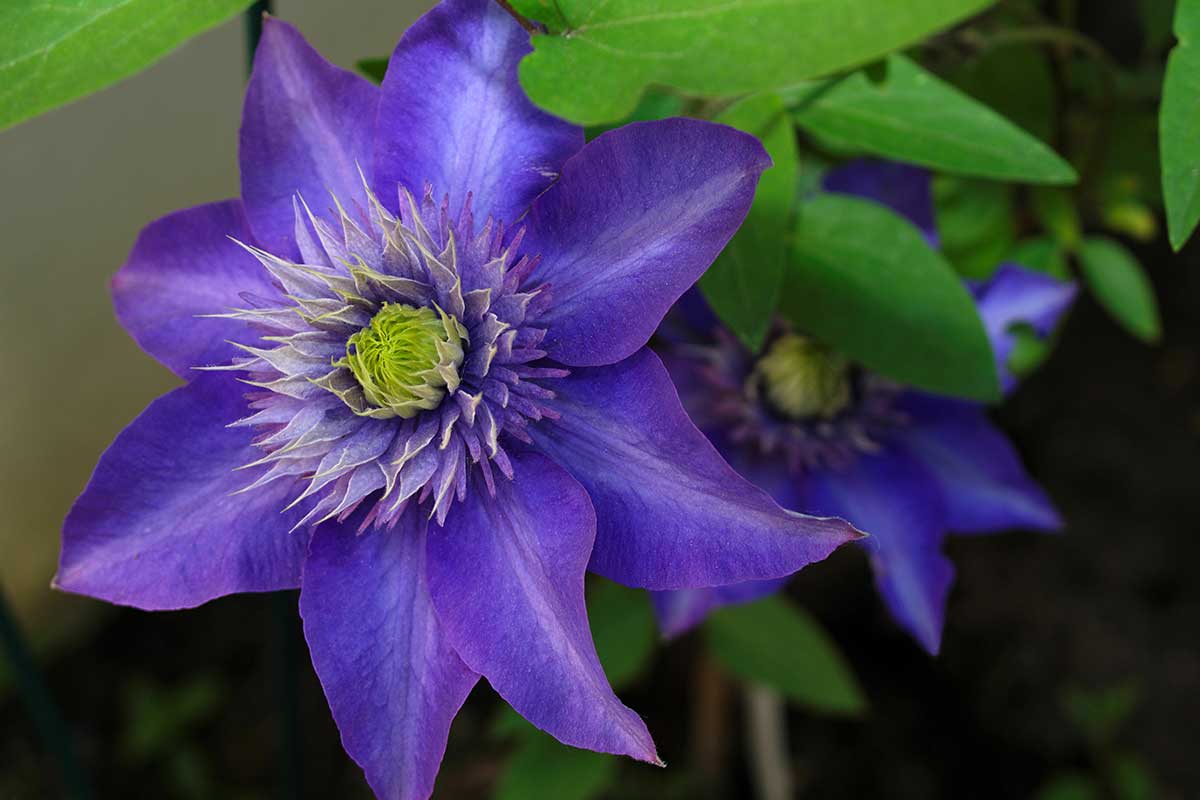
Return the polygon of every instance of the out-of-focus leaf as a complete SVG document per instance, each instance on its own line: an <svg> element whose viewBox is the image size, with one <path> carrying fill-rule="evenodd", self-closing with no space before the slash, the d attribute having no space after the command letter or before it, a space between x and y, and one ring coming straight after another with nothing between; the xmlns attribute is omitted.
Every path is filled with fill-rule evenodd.
<svg viewBox="0 0 1200 800"><path fill-rule="evenodd" d="M1008 359L1007 366L1012 373L1019 378L1024 378L1034 372L1048 357L1052 348L1050 342L1042 339L1028 324L1019 324L1010 329L1014 344Z"/></svg>
<svg viewBox="0 0 1200 800"><path fill-rule="evenodd" d="M634 679L646 667L653 652L656 630L653 614L645 592L635 590L598 578L593 578L589 585L587 600L589 621L595 645L606 675L615 689L620 689Z"/></svg>
<svg viewBox="0 0 1200 800"><path fill-rule="evenodd" d="M169 753L176 748L191 728L213 714L221 702L223 691L215 679L207 675L200 675L177 687L163 688L136 679L128 688L125 700L127 723L122 744L122 753L134 762L141 762Z"/></svg>
<svg viewBox="0 0 1200 800"><path fill-rule="evenodd" d="M586 138L590 140L605 132L632 122L662 119L680 115L684 107L684 99L676 93L650 87L643 95L632 113L627 117L617 122L586 127Z"/></svg>
<svg viewBox="0 0 1200 800"><path fill-rule="evenodd" d="M1159 154L1159 122L1156 114L1144 108L1121 105L1113 112L1109 121L1108 144L1103 167L1102 180L1106 185L1103 190L1107 196L1131 197L1158 207L1162 202L1162 184ZM1085 118L1081 123L1088 124Z"/></svg>
<svg viewBox="0 0 1200 800"><path fill-rule="evenodd" d="M378 84L381 84L385 76L388 64L388 58L366 58L356 62L356 69L363 75Z"/></svg>
<svg viewBox="0 0 1200 800"><path fill-rule="evenodd" d="M1154 778L1146 764L1138 757L1130 755L1117 755L1113 760L1109 772L1116 800L1155 800L1159 795Z"/></svg>
<svg viewBox="0 0 1200 800"><path fill-rule="evenodd" d="M780 0L555 0L521 0L518 7L523 13L547 23L551 34L533 36L534 53L524 59L519 70L522 84L534 102L560 116L586 124L617 120L630 113L644 87L655 83L703 96L728 96L774 89L869 62L955 23L990 5L995 0Z"/></svg>
<svg viewBox="0 0 1200 800"><path fill-rule="evenodd" d="M1144 32L1144 55L1151 56L1161 50L1167 43L1170 38L1173 14L1176 5L1175 0L1137 0Z"/></svg>
<svg viewBox="0 0 1200 800"><path fill-rule="evenodd" d="M1135 684L1125 684L1098 690L1088 690L1076 687L1068 690L1064 697L1064 706L1072 721L1094 746L1104 748L1112 744L1121 726L1126 722L1137 706L1141 692Z"/></svg>
<svg viewBox="0 0 1200 800"><path fill-rule="evenodd" d="M1099 237L1085 239L1078 253L1083 274L1093 294L1117 321L1136 337L1149 342L1157 341L1161 333L1161 328L1157 303L1151 281L1132 253L1115 240Z"/></svg>
<svg viewBox="0 0 1200 800"><path fill-rule="evenodd" d="M712 615L706 623L709 646L715 657L730 671L742 679L770 686L794 701L814 710L830 714L859 715L866 709L866 699L846 660L829 636L813 618L801 609L778 597L770 597L751 604L729 606Z"/></svg>
<svg viewBox="0 0 1200 800"><path fill-rule="evenodd" d="M1168 60L1160 114L1160 140L1163 192L1167 213L1169 239L1174 249L1179 250L1191 235L1200 219L1200 103L1196 102L1200 93L1200 0L1179 0L1175 18L1174 29L1178 42Z"/></svg>
<svg viewBox="0 0 1200 800"><path fill-rule="evenodd" d="M798 110L795 116L801 126L824 136L886 158L918 164L951 173L1002 180L1054 184L1072 183L1078 178L1073 168L1040 140L906 58L897 55L889 58L886 80L876 85L861 73L847 79Z"/></svg>
<svg viewBox="0 0 1200 800"><path fill-rule="evenodd" d="M1090 776L1080 772L1067 772L1054 777L1035 794L1035 800L1102 800L1104 793L1102 788L1096 780Z"/></svg>
<svg viewBox="0 0 1200 800"><path fill-rule="evenodd" d="M1133 200L1117 200L1109 202L1105 202L1102 209L1103 220L1109 230L1128 236L1141 242L1149 242L1156 238L1159 228L1157 218L1153 211L1143 204Z"/></svg>
<svg viewBox="0 0 1200 800"><path fill-rule="evenodd" d="M1063 190L1039 186L1032 194L1032 205L1034 213L1043 227L1058 243L1061 248L1070 252L1076 248L1082 236L1082 224L1071 194Z"/></svg>
<svg viewBox="0 0 1200 800"><path fill-rule="evenodd" d="M754 97L734 105L718 117L718 121L755 135L762 140L774 163L763 175L758 185L752 207L744 223L713 265L700 280L700 288L718 317L754 352L762 345L778 300L788 254L787 233L796 194L797 150L793 128L782 101L777 95L767 94Z"/></svg>
<svg viewBox="0 0 1200 800"><path fill-rule="evenodd" d="M231 17L250 4L250 0L73 0L55 3L9 0L0 4L0 130L28 118L108 86L147 67L186 40Z"/></svg>
<svg viewBox="0 0 1200 800"><path fill-rule="evenodd" d="M934 196L937 224L943 254L949 259L959 273L970 278L981 279L989 277L1014 244L1015 238L1011 187L1000 183L945 176L940 176L934 179Z"/></svg>
<svg viewBox="0 0 1200 800"><path fill-rule="evenodd" d="M961 90L1044 142L1050 141L1053 134L1055 106L1055 81L1048 58L1041 48L1031 45L1024 45L991 49L964 64L957 72L949 76L950 81Z"/></svg>
<svg viewBox="0 0 1200 800"><path fill-rule="evenodd" d="M974 302L953 269L940 254L929 247L922 233L906 220L881 205L850 196L826 194L803 205L799 211L792 260L786 275L780 310L795 325L874 370L902 382L931 391L988 401L998 400L999 389L991 349Z"/></svg>
<svg viewBox="0 0 1200 800"><path fill-rule="evenodd" d="M530 726L532 734L524 739L512 756L500 778L494 796L495 800L535 800L539 798L558 800L588 800L608 788L616 776L618 761L614 756L566 746Z"/></svg>
<svg viewBox="0 0 1200 800"><path fill-rule="evenodd" d="M1051 275L1062 280L1068 279L1070 275L1069 266L1066 257L1058 243L1047 237L1037 237L1024 240L1016 244L1003 260Z"/></svg>

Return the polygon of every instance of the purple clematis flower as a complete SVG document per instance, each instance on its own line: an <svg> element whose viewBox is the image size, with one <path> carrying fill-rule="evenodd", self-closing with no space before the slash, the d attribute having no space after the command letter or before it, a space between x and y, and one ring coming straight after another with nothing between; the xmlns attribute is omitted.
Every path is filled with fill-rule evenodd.
<svg viewBox="0 0 1200 800"><path fill-rule="evenodd" d="M948 532L979 534L1014 528L1056 530L1062 522L1045 493L1025 472L1013 447L977 404L911 390L857 368L823 346L780 325L758 358L718 325L696 293L689 293L663 327L663 356L691 416L736 469L786 507L844 517L873 535L864 541L881 595L896 620L932 654L939 649L953 567L940 548ZM1013 326L1022 322L1046 337L1074 299L1076 286L1006 263L989 282L972 287L1007 392L1017 383L1007 366L1014 344ZM858 161L827 175L826 190L855 194L889 205L920 228L932 244L937 241L928 173L905 165ZM786 578L691 590L651 593L660 624L667 635L682 634L719 606L754 600L782 588Z"/></svg>
<svg viewBox="0 0 1200 800"><path fill-rule="evenodd" d="M344 744L380 798L418 798L430 795L452 719L481 675L522 715L567 744L659 762L643 720L615 697L599 665L584 610L585 569L635 587L666 590L786 576L859 535L848 523L787 512L728 466L685 414L664 365L645 345L670 306L705 270L741 223L768 158L757 140L724 126L684 119L632 125L584 143L582 130L535 109L520 90L516 71L529 37L498 5L482 0L447 0L425 16L400 40L381 88L327 63L288 24L268 20L247 93L240 139L241 198L183 210L147 226L112 285L117 315L139 344L188 382L155 402L115 439L65 521L57 587L149 610L190 608L224 594L299 588L305 635Z"/></svg>

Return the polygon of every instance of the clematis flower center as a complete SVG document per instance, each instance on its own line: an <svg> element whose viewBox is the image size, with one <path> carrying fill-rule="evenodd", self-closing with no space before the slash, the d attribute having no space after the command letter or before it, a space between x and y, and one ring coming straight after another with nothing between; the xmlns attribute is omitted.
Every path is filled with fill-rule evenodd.
<svg viewBox="0 0 1200 800"><path fill-rule="evenodd" d="M767 401L779 412L794 419L817 417L828 419L834 417L851 402L850 370L847 360L814 340L794 334L786 334L775 341L756 365L750 381L760 386L765 393Z"/></svg>
<svg viewBox="0 0 1200 800"><path fill-rule="evenodd" d="M459 322L440 309L420 308L398 303L384 303L366 326L348 338L346 345L346 355L333 365L348 368L360 386L367 403L402 418L412 418L422 411L436 408L448 392L453 393L459 386L467 332Z"/></svg>

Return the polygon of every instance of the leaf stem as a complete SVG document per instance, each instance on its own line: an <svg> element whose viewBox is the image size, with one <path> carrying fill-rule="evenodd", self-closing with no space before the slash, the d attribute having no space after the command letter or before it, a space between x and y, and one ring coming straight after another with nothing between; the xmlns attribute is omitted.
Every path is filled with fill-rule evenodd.
<svg viewBox="0 0 1200 800"><path fill-rule="evenodd" d="M0 650L8 661L21 696L46 747L56 760L66 796L78 800L90 800L93 796L87 776L77 756L70 732L37 667L30 650L7 604L2 590L0 590Z"/></svg>

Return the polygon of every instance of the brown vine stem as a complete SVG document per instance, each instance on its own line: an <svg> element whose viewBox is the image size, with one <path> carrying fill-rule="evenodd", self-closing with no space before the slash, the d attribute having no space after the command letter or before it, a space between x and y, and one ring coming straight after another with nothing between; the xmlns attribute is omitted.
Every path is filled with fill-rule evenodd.
<svg viewBox="0 0 1200 800"><path fill-rule="evenodd" d="M540 32L535 24L515 10L508 0L495 0L499 6L516 20L521 26L525 30L532 35Z"/></svg>

